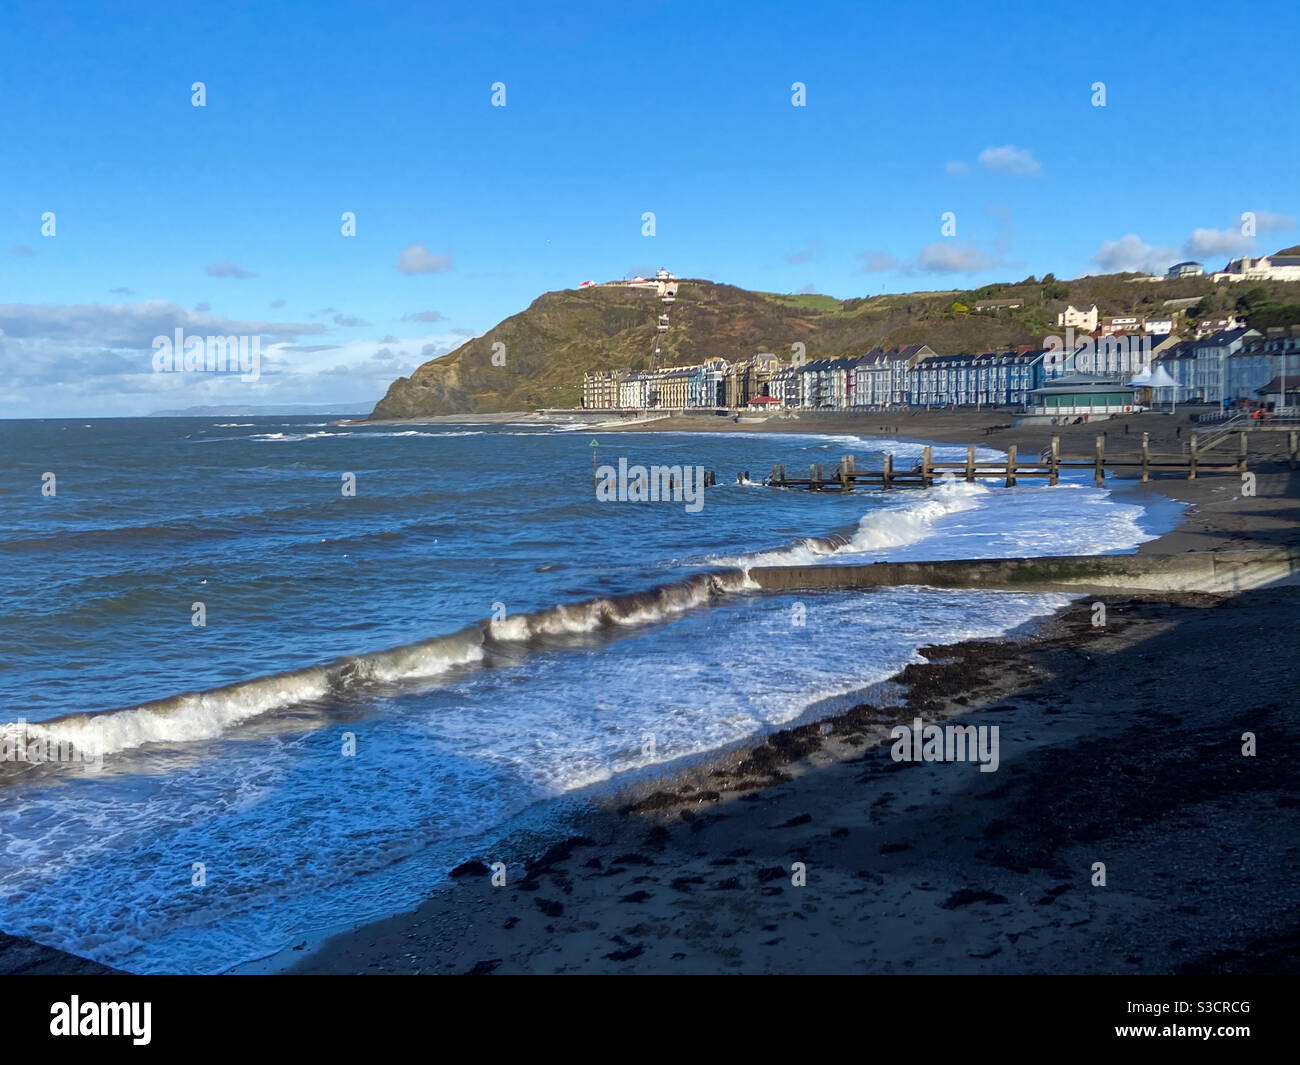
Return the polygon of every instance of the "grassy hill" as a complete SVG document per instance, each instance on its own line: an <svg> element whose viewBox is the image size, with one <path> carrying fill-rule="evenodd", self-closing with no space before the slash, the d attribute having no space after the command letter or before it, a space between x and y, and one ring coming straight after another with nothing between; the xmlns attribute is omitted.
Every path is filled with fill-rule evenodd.
<svg viewBox="0 0 1300 1065"><path fill-rule="evenodd" d="M1201 299L1196 313L1232 312L1242 294L1242 286L1196 278L1148 283L1133 280L1140 275L1120 273L1060 282L1051 277L964 291L921 292L842 300L819 294L786 295L751 291L706 281L682 281L675 304L664 307L653 290L602 286L544 293L527 308L450 353L420 366L410 377L396 380L370 416L377 419L440 414L479 413L579 405L584 371L648 368L656 342L662 350L661 366L694 364L715 356L736 361L767 351L789 359L794 342L803 342L807 359L856 355L875 347L927 342L940 355L1040 343L1056 330L1056 314L1066 303L1097 304L1103 314L1161 315L1166 299ZM1300 302L1300 283L1271 283L1252 287L1255 299L1272 308ZM975 313L975 302L988 299L1024 299L1024 308ZM663 310L670 314L671 330L657 335L656 320ZM504 366L492 363L496 343L504 345Z"/></svg>

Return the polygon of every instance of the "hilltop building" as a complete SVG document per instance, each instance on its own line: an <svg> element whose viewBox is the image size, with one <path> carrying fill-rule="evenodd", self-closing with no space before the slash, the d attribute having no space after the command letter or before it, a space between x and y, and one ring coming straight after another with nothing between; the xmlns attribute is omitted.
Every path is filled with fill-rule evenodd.
<svg viewBox="0 0 1300 1065"><path fill-rule="evenodd" d="M1279 254L1253 258L1244 256L1229 262L1225 270L1213 274L1213 281L1300 281L1300 254Z"/></svg>
<svg viewBox="0 0 1300 1065"><path fill-rule="evenodd" d="M1057 327L1070 327L1091 333L1096 330L1098 323L1098 307L1094 304L1084 308L1078 308L1069 304L1066 309L1057 314Z"/></svg>
<svg viewBox="0 0 1300 1065"><path fill-rule="evenodd" d="M1107 336L1135 332L1143 332L1145 319L1139 316L1108 316L1101 319L1100 331L1103 336Z"/></svg>
<svg viewBox="0 0 1300 1065"><path fill-rule="evenodd" d="M1245 319L1237 316L1232 316L1227 318L1205 319L1199 321L1196 328L1196 334L1198 338L1220 332L1229 331L1245 328Z"/></svg>

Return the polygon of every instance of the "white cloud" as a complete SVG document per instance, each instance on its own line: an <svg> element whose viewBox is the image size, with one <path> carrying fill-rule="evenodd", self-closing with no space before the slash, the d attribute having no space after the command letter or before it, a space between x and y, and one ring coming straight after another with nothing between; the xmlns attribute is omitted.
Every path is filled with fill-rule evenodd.
<svg viewBox="0 0 1300 1065"><path fill-rule="evenodd" d="M1295 216L1288 214L1282 214L1265 211L1255 212L1256 220L1256 227L1258 234L1288 230L1295 226Z"/></svg>
<svg viewBox="0 0 1300 1065"><path fill-rule="evenodd" d="M963 176L969 172L969 166L966 162L958 160L950 160L945 165L945 171L950 176L958 177Z"/></svg>
<svg viewBox="0 0 1300 1065"><path fill-rule="evenodd" d="M907 274L937 274L978 272L1006 265L1000 258L988 256L973 244L949 239L934 242L926 245L911 259L904 262L882 251L865 251L858 254L863 273L895 271Z"/></svg>
<svg viewBox="0 0 1300 1065"><path fill-rule="evenodd" d="M48 304L0 304L0 330L12 339L60 341L73 346L151 350L153 338L169 334L178 326L187 332L218 335L260 335L276 340L323 332L321 326L312 324L231 319L181 307L170 301L155 299L132 303L60 305Z"/></svg>
<svg viewBox="0 0 1300 1065"><path fill-rule="evenodd" d="M901 262L883 251L863 251L857 255L862 264L862 272L880 272L896 270L902 266Z"/></svg>
<svg viewBox="0 0 1300 1065"><path fill-rule="evenodd" d="M820 239L813 239L806 247L800 250L787 254L785 258L786 262L793 265L803 264L811 260L820 249L821 245Z"/></svg>
<svg viewBox="0 0 1300 1065"><path fill-rule="evenodd" d="M1119 240L1103 242L1093 260L1106 273L1127 272L1138 272L1152 274L1162 274L1183 256L1177 249L1148 245L1135 234L1127 234Z"/></svg>
<svg viewBox="0 0 1300 1065"><path fill-rule="evenodd" d="M247 270L238 264L230 260L225 260L218 263L208 264L204 270L210 277L242 280L257 276L252 272Z"/></svg>
<svg viewBox="0 0 1300 1065"><path fill-rule="evenodd" d="M998 260L987 257L973 245L952 240L944 240L926 244L909 265L909 270L924 273L964 273L985 270L1000 265Z"/></svg>
<svg viewBox="0 0 1300 1065"><path fill-rule="evenodd" d="M1228 228L1221 230L1206 228L1198 228L1193 230L1185 245L1185 252L1188 257L1197 259L1233 256L1252 250L1254 246L1254 239L1244 236L1239 229Z"/></svg>
<svg viewBox="0 0 1300 1065"><path fill-rule="evenodd" d="M979 154L978 161L983 168L991 172L1011 176L1025 177L1038 175L1042 168L1041 163L1035 159L1031 150L1026 148L1022 149L1009 144L998 147L988 147Z"/></svg>
<svg viewBox="0 0 1300 1065"><path fill-rule="evenodd" d="M431 254L423 243L413 242L401 251L397 265L397 269L407 275L445 272L454 268L454 259L450 253L443 255Z"/></svg>

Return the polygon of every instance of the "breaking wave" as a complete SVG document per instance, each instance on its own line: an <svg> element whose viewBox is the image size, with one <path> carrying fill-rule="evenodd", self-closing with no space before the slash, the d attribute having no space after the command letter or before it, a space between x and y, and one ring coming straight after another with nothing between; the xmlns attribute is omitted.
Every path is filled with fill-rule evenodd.
<svg viewBox="0 0 1300 1065"><path fill-rule="evenodd" d="M829 557L870 552L917 543L932 535L935 522L948 515L977 507L991 490L982 484L943 480L930 489L924 499L904 506L873 509L861 518L854 532L821 537L804 538L790 546L733 558L716 560L716 564L736 566L746 572L753 567L772 566L812 565L826 561Z"/></svg>
<svg viewBox="0 0 1300 1065"><path fill-rule="evenodd" d="M427 680L460 668L483 664L514 646L532 646L548 638L587 634L663 621L753 586L740 571L699 574L645 591L554 606L543 610L479 622L454 633L382 651L344 657L333 662L113 710L70 715L25 725L27 735L43 742L68 743L88 752L110 754L156 742L183 742L212 739L253 718L319 700L364 691L367 686ZM14 738L18 724L0 725L0 734Z"/></svg>

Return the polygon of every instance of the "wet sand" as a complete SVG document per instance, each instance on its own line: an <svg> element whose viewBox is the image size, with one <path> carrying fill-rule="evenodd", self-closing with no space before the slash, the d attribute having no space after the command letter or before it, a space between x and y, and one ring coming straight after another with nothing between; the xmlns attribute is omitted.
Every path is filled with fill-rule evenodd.
<svg viewBox="0 0 1300 1065"><path fill-rule="evenodd" d="M0 975L104 975L120 973L120 971L91 960L37 943L25 937L13 936L0 932Z"/></svg>

